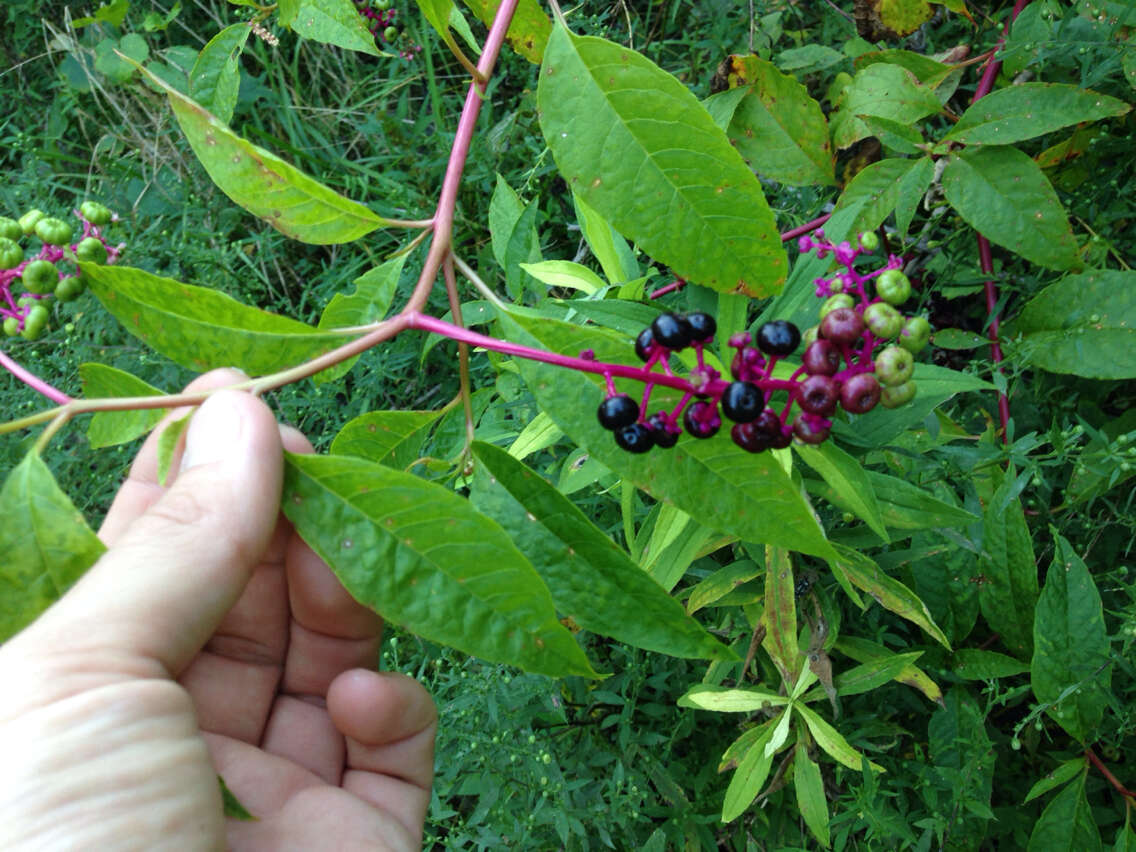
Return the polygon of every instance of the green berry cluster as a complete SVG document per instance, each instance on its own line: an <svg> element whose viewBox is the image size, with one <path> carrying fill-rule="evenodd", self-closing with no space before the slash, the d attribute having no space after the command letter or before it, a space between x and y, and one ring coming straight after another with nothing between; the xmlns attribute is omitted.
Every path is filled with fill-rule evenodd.
<svg viewBox="0 0 1136 852"><path fill-rule="evenodd" d="M114 263L124 246L109 247L101 230L115 219L109 208L97 202L85 200L75 213L81 224L78 230L65 220L47 215L41 209L30 209L17 219L0 216L0 314L4 334L10 337L19 335L28 340L35 340L46 331L51 316L50 305L52 299L67 303L79 297L85 289L85 280L76 265L79 261L100 264ZM23 241L33 238L41 243L36 254L29 257Z"/></svg>

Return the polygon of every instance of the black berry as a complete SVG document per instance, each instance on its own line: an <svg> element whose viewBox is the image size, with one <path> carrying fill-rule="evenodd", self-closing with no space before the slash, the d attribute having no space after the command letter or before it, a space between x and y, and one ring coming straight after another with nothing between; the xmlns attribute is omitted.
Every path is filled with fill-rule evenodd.
<svg viewBox="0 0 1136 852"><path fill-rule="evenodd" d="M656 443L653 431L642 423L634 422L615 430L614 438L618 446L628 452L639 454L649 451Z"/></svg>
<svg viewBox="0 0 1136 852"><path fill-rule="evenodd" d="M683 415L683 421L686 431L694 437L703 439L711 437L719 431L721 420L712 404L701 400L696 400L687 406Z"/></svg>
<svg viewBox="0 0 1136 852"><path fill-rule="evenodd" d="M655 318L650 326L655 342L671 350L681 350L691 343L691 329L685 318L673 313L665 313Z"/></svg>
<svg viewBox="0 0 1136 852"><path fill-rule="evenodd" d="M765 403L763 391L757 385L742 381L736 381L727 386L721 398L721 404L722 412L730 419L738 423L749 422L757 418L763 409Z"/></svg>
<svg viewBox="0 0 1136 852"><path fill-rule="evenodd" d="M639 417L639 405L624 393L605 399L598 408L597 415L600 423L605 429L614 430L633 424Z"/></svg>
<svg viewBox="0 0 1136 852"><path fill-rule="evenodd" d="M635 350L638 357L644 362L648 360L650 356L651 349L654 343L654 338L651 327L649 326L641 331L637 337L635 343Z"/></svg>
<svg viewBox="0 0 1136 852"><path fill-rule="evenodd" d="M691 341L702 343L711 341L717 330L716 320L708 314L703 312L696 312L686 315L686 321L691 331Z"/></svg>
<svg viewBox="0 0 1136 852"><path fill-rule="evenodd" d="M758 330L757 337L757 346L766 354L782 356L790 354L796 349L800 342L801 336L800 330L792 323L784 320L776 320L762 324Z"/></svg>
<svg viewBox="0 0 1136 852"><path fill-rule="evenodd" d="M650 416L647 421L647 426L651 430L654 443L661 448L668 449L674 447L681 433L676 426L671 427L676 431L668 429L670 422L668 417L661 411Z"/></svg>
<svg viewBox="0 0 1136 852"><path fill-rule="evenodd" d="M837 384L832 378L822 375L813 375L805 379L798 388L798 401L801 408L805 411L815 415L827 415L834 411L839 395Z"/></svg>

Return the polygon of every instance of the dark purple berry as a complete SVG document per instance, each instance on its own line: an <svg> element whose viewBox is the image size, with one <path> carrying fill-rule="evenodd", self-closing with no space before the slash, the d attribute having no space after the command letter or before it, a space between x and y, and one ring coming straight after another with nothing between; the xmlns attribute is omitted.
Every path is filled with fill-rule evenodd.
<svg viewBox="0 0 1136 852"><path fill-rule="evenodd" d="M691 328L684 318L674 313L664 313L654 319L650 327L655 341L670 350L681 350L691 343Z"/></svg>
<svg viewBox="0 0 1136 852"><path fill-rule="evenodd" d="M692 342L706 343L714 337L717 329L716 320L708 314L703 312L695 312L686 315L685 319L691 331L691 338Z"/></svg>
<svg viewBox="0 0 1136 852"><path fill-rule="evenodd" d="M637 454L644 453L650 450L656 443L653 431L642 423L634 422L616 430L614 435L617 445L626 451Z"/></svg>
<svg viewBox="0 0 1136 852"><path fill-rule="evenodd" d="M751 453L758 453L769 449L772 445L772 436L766 432L757 428L754 422L735 423L731 430L731 438L736 445Z"/></svg>
<svg viewBox="0 0 1136 852"><path fill-rule="evenodd" d="M657 446L666 449L674 447L681 433L681 429L671 422L665 413L660 411L650 416L647 421L647 426L651 430L654 441Z"/></svg>
<svg viewBox="0 0 1136 852"><path fill-rule="evenodd" d="M823 338L810 343L805 350L802 357L802 363L806 372L813 375L833 376L841 366L841 354L839 348L829 340Z"/></svg>
<svg viewBox="0 0 1136 852"><path fill-rule="evenodd" d="M795 420L793 426L793 433L801 442L808 444L819 444L826 440L830 431L830 427L827 422L821 418L813 416L807 413L801 413Z"/></svg>
<svg viewBox="0 0 1136 852"><path fill-rule="evenodd" d="M776 320L762 324L758 330L757 337L757 344L760 350L770 355L786 356L792 353L800 343L801 337L800 331L793 323L783 320Z"/></svg>
<svg viewBox="0 0 1136 852"><path fill-rule="evenodd" d="M738 423L749 422L757 418L763 409L765 402L764 395L760 387L749 382L741 381L736 381L728 385L721 398L721 408L726 417Z"/></svg>
<svg viewBox="0 0 1136 852"><path fill-rule="evenodd" d="M683 415L683 421L686 431L694 437L703 439L711 437L719 431L721 420L714 405L706 401L696 400L687 406Z"/></svg>
<svg viewBox="0 0 1136 852"><path fill-rule="evenodd" d="M638 357L645 362L649 359L652 347L654 343L654 338L650 325L641 331L637 337L635 343L635 350Z"/></svg>
<svg viewBox="0 0 1136 852"><path fill-rule="evenodd" d="M837 384L831 377L822 375L813 375L805 379L797 389L799 406L806 412L817 415L826 415L834 412L839 394Z"/></svg>
<svg viewBox="0 0 1136 852"><path fill-rule="evenodd" d="M860 314L851 308L839 308L829 313L822 321L820 325L820 336L837 344L850 344L859 339L865 329L865 324Z"/></svg>
<svg viewBox="0 0 1136 852"><path fill-rule="evenodd" d="M605 399L598 408L597 415L600 423L605 429L614 430L627 426L635 422L639 416L639 407L637 403L624 393Z"/></svg>
<svg viewBox="0 0 1136 852"><path fill-rule="evenodd" d="M847 411L854 414L863 414L873 409L880 400L882 389L876 378L869 373L860 373L846 380L843 384L840 391L840 404Z"/></svg>

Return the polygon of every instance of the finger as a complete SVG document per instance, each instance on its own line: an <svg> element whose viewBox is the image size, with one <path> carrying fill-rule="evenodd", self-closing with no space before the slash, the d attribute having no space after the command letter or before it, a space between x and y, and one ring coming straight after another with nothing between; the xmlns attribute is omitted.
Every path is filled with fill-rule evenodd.
<svg viewBox="0 0 1136 852"><path fill-rule="evenodd" d="M226 615L206 645L178 678L193 698L202 730L235 738L253 744L261 743L282 676L290 626L288 594L284 563L288 540L294 535L291 525L281 515L265 555L237 602ZM303 435L294 429L281 426L280 433L284 448L291 452L311 452L311 445Z"/></svg>
<svg viewBox="0 0 1136 852"><path fill-rule="evenodd" d="M282 441L274 417L259 399L234 391L218 391L201 406L190 423L182 469L173 486L117 538L115 545L32 629L53 634L49 639L91 652L102 651L128 665L138 660L158 662L171 674L179 673L204 644L240 595L265 550L277 520L282 481Z"/></svg>
<svg viewBox="0 0 1136 852"><path fill-rule="evenodd" d="M131 523L157 501L166 490L158 483L158 444L160 436L167 426L187 415L193 407L188 406L172 409L151 432L133 461L127 478L119 490L97 534L109 548ZM237 369L228 368L215 370L198 377L185 388L186 392L213 390L237 384L248 379L248 375ZM176 474L185 440L184 433L175 448L170 467L171 480Z"/></svg>
<svg viewBox="0 0 1136 852"><path fill-rule="evenodd" d="M437 713L433 700L421 684L406 675L356 670L340 675L328 691L328 711L334 724L346 736L347 754L342 786L367 801L390 812L410 831L420 831L428 804L433 775L434 742L437 723Z"/></svg>

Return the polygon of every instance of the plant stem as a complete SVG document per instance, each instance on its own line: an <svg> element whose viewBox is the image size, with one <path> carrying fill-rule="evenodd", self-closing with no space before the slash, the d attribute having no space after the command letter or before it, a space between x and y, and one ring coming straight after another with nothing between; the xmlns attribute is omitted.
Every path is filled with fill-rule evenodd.
<svg viewBox="0 0 1136 852"><path fill-rule="evenodd" d="M1085 755L1094 766L1119 793L1126 798L1131 799L1136 799L1136 793L1127 789L1113 774L1104 764L1091 748L1086 748Z"/></svg>
<svg viewBox="0 0 1136 852"><path fill-rule="evenodd" d="M785 232L781 234L781 241L784 242L811 232L819 228L829 220L833 214L829 213L802 225Z"/></svg>
<svg viewBox="0 0 1136 852"><path fill-rule="evenodd" d="M475 428L471 397L469 365L469 347L467 343L458 341L460 393L464 409L466 432L466 453L475 439ZM443 266L444 279L452 315L457 326L464 328L461 310L461 302L456 283L454 272L453 257L452 252L445 260Z"/></svg>
<svg viewBox="0 0 1136 852"><path fill-rule="evenodd" d="M65 405L73 401L72 398L27 370L11 358L0 349L0 365L10 372L17 379L44 396L61 405Z"/></svg>

